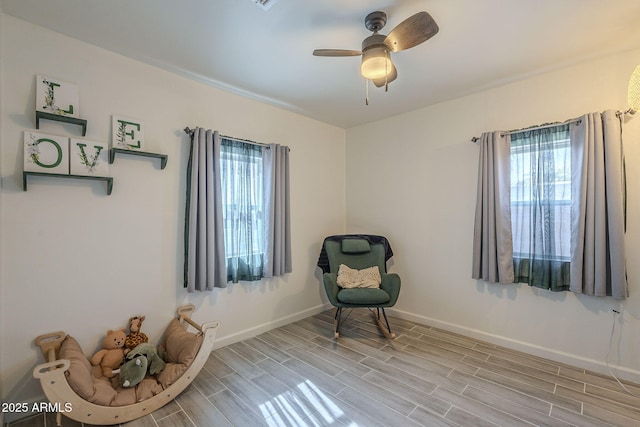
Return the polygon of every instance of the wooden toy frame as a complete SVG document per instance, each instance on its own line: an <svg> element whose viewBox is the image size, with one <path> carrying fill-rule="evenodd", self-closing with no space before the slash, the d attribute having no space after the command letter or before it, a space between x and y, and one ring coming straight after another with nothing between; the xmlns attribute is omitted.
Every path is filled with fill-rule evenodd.
<svg viewBox="0 0 640 427"><path fill-rule="evenodd" d="M191 319L191 315L196 309L192 304L178 307L177 314L186 330L190 325L204 335L202 344L192 363L182 376L160 393L148 399L134 404L123 406L102 406L91 403L81 398L70 386L66 380L65 371L70 367L70 361L66 359L58 359L57 354L61 344L66 336L65 332L56 332L39 336L34 340L40 348L47 362L36 366L33 371L33 376L39 380L47 398L51 403L58 404L60 408L64 408L66 403L70 403L73 410L63 415L80 422L97 425L109 425L127 422L146 415L164 406L176 397L193 381L204 365L212 351L215 338L220 323L216 321L199 325ZM57 413L57 426L61 425L61 413Z"/></svg>

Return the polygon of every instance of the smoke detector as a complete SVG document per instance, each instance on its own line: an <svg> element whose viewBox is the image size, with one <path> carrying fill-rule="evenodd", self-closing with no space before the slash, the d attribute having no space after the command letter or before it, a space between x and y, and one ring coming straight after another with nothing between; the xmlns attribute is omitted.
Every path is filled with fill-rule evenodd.
<svg viewBox="0 0 640 427"><path fill-rule="evenodd" d="M254 3L259 6L265 11L269 10L278 0L250 0Z"/></svg>

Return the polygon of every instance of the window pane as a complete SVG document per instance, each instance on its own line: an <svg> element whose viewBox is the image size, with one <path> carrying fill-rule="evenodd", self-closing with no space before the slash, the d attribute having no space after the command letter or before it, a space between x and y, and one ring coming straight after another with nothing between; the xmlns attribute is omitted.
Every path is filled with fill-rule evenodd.
<svg viewBox="0 0 640 427"><path fill-rule="evenodd" d="M571 210L571 157L568 125L521 132L512 135L511 146L511 212L513 247L519 279L533 285L550 288L555 286L549 282L556 280L568 280L568 269L566 265L570 260Z"/></svg>
<svg viewBox="0 0 640 427"><path fill-rule="evenodd" d="M262 275L264 244L264 209L262 159L262 147L242 142L223 139L221 147L221 179L223 210L225 247L229 279L235 282L239 280L258 280Z"/></svg>

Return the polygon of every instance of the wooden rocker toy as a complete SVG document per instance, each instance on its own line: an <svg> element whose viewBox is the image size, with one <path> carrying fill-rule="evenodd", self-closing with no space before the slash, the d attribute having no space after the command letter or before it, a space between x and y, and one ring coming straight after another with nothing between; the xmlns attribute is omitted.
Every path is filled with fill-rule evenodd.
<svg viewBox="0 0 640 427"><path fill-rule="evenodd" d="M124 388L117 383L117 376L110 380L92 374L92 366L75 339L61 331L38 336L35 342L40 348L47 362L36 366L33 371L33 376L38 379L47 398L55 408L69 409L64 412L64 416L79 422L96 425L108 425L124 423L146 415L164 406L180 394L195 379L210 355L220 323L214 322L199 324L192 320L191 316L195 309L194 305L185 305L177 309L177 317L172 320L165 331L158 347L164 354L166 365L162 371L154 377L147 375L136 387ZM61 425L61 415L60 411L57 415L57 426ZM189 326L195 328L196 332L189 332Z"/></svg>

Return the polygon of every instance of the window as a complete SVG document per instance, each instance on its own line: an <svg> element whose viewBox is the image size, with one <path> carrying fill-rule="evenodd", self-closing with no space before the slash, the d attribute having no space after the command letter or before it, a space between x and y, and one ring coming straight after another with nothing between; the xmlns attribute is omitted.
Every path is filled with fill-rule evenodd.
<svg viewBox="0 0 640 427"><path fill-rule="evenodd" d="M514 133L511 136L510 160L511 168L511 215L515 280L535 286L556 291L569 289L569 282L571 227L571 154L568 124Z"/></svg>
<svg viewBox="0 0 640 427"><path fill-rule="evenodd" d="M258 280L263 277L263 269L265 229L263 182L263 172L262 147L258 145L222 138L221 145L221 184L225 250L228 280L235 282L239 280Z"/></svg>
<svg viewBox="0 0 640 427"><path fill-rule="evenodd" d="M188 292L210 290L216 287L225 288L228 282L257 281L264 277L280 277L292 271L291 249L289 173L289 148L278 144L263 145L221 136L218 131L206 130L199 127L194 130L185 129L191 136L191 146L187 172L187 194L185 204L185 230L184 285Z"/></svg>
<svg viewBox="0 0 640 427"><path fill-rule="evenodd" d="M610 110L601 113L586 114L563 124L507 133L496 131L483 133L480 142L477 196L473 249L472 277L492 283L523 283L554 291L568 291L596 296L610 296L621 299L628 297L624 240L626 215L626 183L624 153L622 141L622 113Z"/></svg>

